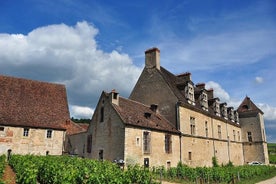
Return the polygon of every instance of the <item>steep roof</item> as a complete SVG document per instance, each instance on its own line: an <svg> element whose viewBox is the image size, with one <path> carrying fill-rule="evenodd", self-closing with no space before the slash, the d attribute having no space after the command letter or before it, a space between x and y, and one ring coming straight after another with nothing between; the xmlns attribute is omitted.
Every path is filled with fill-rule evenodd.
<svg viewBox="0 0 276 184"><path fill-rule="evenodd" d="M237 109L239 114L246 113L259 113L264 114L251 100L247 95L245 98Z"/></svg>
<svg viewBox="0 0 276 184"><path fill-rule="evenodd" d="M0 125L33 127L42 128L60 129L64 130L66 129L65 125L69 118L70 118L67 101L66 90L64 85L42 82L13 77L3 76L0 75Z"/></svg>
<svg viewBox="0 0 276 184"><path fill-rule="evenodd" d="M154 112L150 107L135 101L120 97L119 98L119 106L114 104L113 105L115 109L118 113L122 120L126 125L129 125L139 127L156 130L158 131L162 131L174 133L180 133L170 122L158 113Z"/></svg>

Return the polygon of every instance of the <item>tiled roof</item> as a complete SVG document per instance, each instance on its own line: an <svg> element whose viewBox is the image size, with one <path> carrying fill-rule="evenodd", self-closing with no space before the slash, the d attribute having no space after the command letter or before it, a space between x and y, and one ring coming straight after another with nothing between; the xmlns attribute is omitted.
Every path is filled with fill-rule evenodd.
<svg viewBox="0 0 276 184"><path fill-rule="evenodd" d="M20 78L10 77L4 76L0 76L0 125L18 126L33 127L42 128L61 129L65 130L66 129L65 125L66 121L70 118L67 101L66 90L64 85L28 80Z"/></svg>
<svg viewBox="0 0 276 184"><path fill-rule="evenodd" d="M66 133L69 135L75 134L83 132L86 132L88 128L89 124L80 123L76 123L70 120L67 120L64 126L65 130L66 128Z"/></svg>
<svg viewBox="0 0 276 184"><path fill-rule="evenodd" d="M263 112L252 102L250 98L246 96L245 98L237 109L239 114L244 113L253 113L255 112L263 114Z"/></svg>
<svg viewBox="0 0 276 184"><path fill-rule="evenodd" d="M155 112L148 106L142 104L138 102L127 99L120 97L119 98L119 106L113 104L114 107L120 116L123 122L127 125L128 125L145 128L147 129L151 129L159 131L162 131L174 133L179 133L179 132L169 121L159 114Z"/></svg>

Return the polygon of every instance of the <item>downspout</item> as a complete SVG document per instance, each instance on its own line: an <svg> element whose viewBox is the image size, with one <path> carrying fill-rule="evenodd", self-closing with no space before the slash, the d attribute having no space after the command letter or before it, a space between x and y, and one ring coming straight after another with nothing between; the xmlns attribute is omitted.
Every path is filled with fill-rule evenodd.
<svg viewBox="0 0 276 184"><path fill-rule="evenodd" d="M212 134L213 144L213 156L215 157L216 156L215 149L215 145L214 140L215 142L214 137L214 129L213 122L213 118L211 118Z"/></svg>
<svg viewBox="0 0 276 184"><path fill-rule="evenodd" d="M179 149L180 151L179 160L182 164L182 134L180 130L180 120L179 109L180 102L178 101L175 106L176 108L176 127L178 131L180 131L179 140Z"/></svg>
<svg viewBox="0 0 276 184"><path fill-rule="evenodd" d="M226 127L227 137L227 141L228 153L229 163L231 161L230 156L230 141L228 129L228 124L226 121Z"/></svg>

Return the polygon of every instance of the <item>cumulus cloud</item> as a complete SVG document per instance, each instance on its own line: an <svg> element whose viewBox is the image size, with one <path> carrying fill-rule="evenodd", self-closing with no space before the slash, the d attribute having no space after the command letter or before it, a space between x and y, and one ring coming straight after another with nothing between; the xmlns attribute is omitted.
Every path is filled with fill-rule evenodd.
<svg viewBox="0 0 276 184"><path fill-rule="evenodd" d="M71 105L70 108L71 116L75 118L83 118L90 119L92 116L94 112L94 109L89 107L84 107L75 105Z"/></svg>
<svg viewBox="0 0 276 184"><path fill-rule="evenodd" d="M229 102L230 100L230 95L220 86L221 85L213 81L210 81L206 83L206 87L207 89L212 88L214 91L214 95L215 97L219 97L221 102Z"/></svg>
<svg viewBox="0 0 276 184"><path fill-rule="evenodd" d="M261 103L257 104L260 109L264 112L264 115L265 119L270 120L276 120L276 107L269 106L268 104L264 104ZM275 127L276 129L276 124Z"/></svg>
<svg viewBox="0 0 276 184"><path fill-rule="evenodd" d="M97 46L96 36L100 31L86 21L82 21L73 26L62 24L52 25L36 28L26 35L20 34L0 34L0 73L2 74L45 81L62 83L66 85L70 108L76 116L80 115L83 109L83 116L88 112L86 107L93 108L96 104L102 90L109 91L115 89L123 96L128 94L134 85L140 74L142 69L134 65L131 58L127 54L121 53L115 50L108 52L99 49ZM75 108L77 107L85 107L83 108Z"/></svg>

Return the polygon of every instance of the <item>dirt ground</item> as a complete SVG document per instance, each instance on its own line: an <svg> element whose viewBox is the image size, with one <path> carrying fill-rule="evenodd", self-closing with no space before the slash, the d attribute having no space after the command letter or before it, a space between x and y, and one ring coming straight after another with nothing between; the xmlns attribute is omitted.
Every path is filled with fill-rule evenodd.
<svg viewBox="0 0 276 184"><path fill-rule="evenodd" d="M14 172L11 167L7 164L6 165L6 166L3 177L3 180L5 184L16 184L16 176Z"/></svg>

